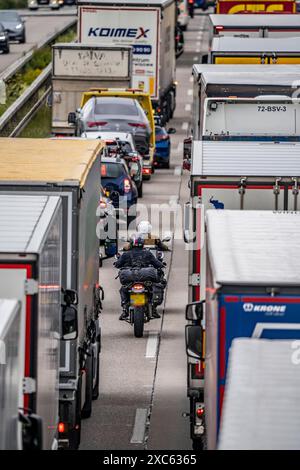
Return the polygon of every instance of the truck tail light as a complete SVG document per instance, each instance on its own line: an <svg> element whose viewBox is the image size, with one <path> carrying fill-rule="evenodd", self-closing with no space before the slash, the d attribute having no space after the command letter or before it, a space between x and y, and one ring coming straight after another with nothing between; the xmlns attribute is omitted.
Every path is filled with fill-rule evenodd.
<svg viewBox="0 0 300 470"><path fill-rule="evenodd" d="M146 129L146 124L142 123L128 123L129 126L136 128L141 128Z"/></svg>
<svg viewBox="0 0 300 470"><path fill-rule="evenodd" d="M126 178L124 181L124 191L126 194L130 192L131 190L131 184L129 180L129 179Z"/></svg>
<svg viewBox="0 0 300 470"><path fill-rule="evenodd" d="M151 173L151 168L143 168L142 173L146 175L152 174Z"/></svg>
<svg viewBox="0 0 300 470"><path fill-rule="evenodd" d="M195 380L203 380L204 378L204 370L203 363L204 362L200 361L196 364L191 364L191 378Z"/></svg>
<svg viewBox="0 0 300 470"><path fill-rule="evenodd" d="M91 122L87 122L88 127L91 128L95 127L99 127L107 125L107 122L101 121L89 121Z"/></svg>
<svg viewBox="0 0 300 470"><path fill-rule="evenodd" d="M58 425L58 431L61 435L62 434L66 432L66 427L64 422L60 422Z"/></svg>

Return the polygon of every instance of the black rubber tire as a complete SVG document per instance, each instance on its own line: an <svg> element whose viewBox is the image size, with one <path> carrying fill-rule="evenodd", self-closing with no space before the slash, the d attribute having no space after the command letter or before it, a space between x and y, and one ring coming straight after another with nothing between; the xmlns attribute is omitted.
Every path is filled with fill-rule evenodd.
<svg viewBox="0 0 300 470"><path fill-rule="evenodd" d="M202 451L204 450L204 446L203 439L201 438L197 439L193 439L192 443L192 447L194 451Z"/></svg>
<svg viewBox="0 0 300 470"><path fill-rule="evenodd" d="M144 308L139 307L135 307L137 308L134 308L133 316L134 324L134 335L136 338L140 338L143 337L144 329Z"/></svg>
<svg viewBox="0 0 300 470"><path fill-rule="evenodd" d="M141 198L143 197L143 183L139 186L138 191L138 197Z"/></svg>
<svg viewBox="0 0 300 470"><path fill-rule="evenodd" d="M170 167L170 162L168 159L168 162L164 163L164 168L169 169Z"/></svg>
<svg viewBox="0 0 300 470"><path fill-rule="evenodd" d="M96 382L92 392L92 398L93 400L97 400L99 396L100 375L100 340L97 340L98 344L99 342L98 354L97 359L96 357L97 363L96 368L97 366L96 375ZM95 358L94 359L95 361Z"/></svg>
<svg viewBox="0 0 300 470"><path fill-rule="evenodd" d="M3 49L3 53L5 54L7 54L11 51L10 50L9 44L4 51Z"/></svg>
<svg viewBox="0 0 300 470"><path fill-rule="evenodd" d="M78 450L80 445L81 435L81 393L82 381L81 376L78 382L78 388L76 394L76 419L75 417L76 425L80 426L79 427L78 429L73 429L73 430L69 432L69 449L72 450Z"/></svg>
<svg viewBox="0 0 300 470"><path fill-rule="evenodd" d="M20 40L20 44L22 44L26 43L26 35L24 32L22 39Z"/></svg>
<svg viewBox="0 0 300 470"><path fill-rule="evenodd" d="M92 413L92 408L93 386L93 359L92 354L89 356L87 356L85 368L86 368L86 382L85 403L82 409L81 414L82 419L86 419L90 417Z"/></svg>

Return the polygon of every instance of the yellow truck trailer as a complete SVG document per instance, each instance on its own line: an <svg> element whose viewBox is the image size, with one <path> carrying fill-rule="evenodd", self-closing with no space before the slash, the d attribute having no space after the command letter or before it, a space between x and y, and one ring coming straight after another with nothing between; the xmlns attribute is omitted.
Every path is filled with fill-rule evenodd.
<svg viewBox="0 0 300 470"><path fill-rule="evenodd" d="M214 64L296 64L300 64L300 41L295 38L252 38L230 37L218 37L213 39L210 52L208 58L208 62Z"/></svg>

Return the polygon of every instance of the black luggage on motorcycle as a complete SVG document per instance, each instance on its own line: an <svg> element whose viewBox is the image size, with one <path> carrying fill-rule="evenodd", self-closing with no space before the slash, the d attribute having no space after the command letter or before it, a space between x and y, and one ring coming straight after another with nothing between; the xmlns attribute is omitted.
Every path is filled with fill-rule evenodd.
<svg viewBox="0 0 300 470"><path fill-rule="evenodd" d="M119 275L120 281L122 285L126 285L131 283L134 282L141 282L150 281L154 283L159 281L157 270L153 267L148 267L144 268L138 268L124 269L120 271Z"/></svg>
<svg viewBox="0 0 300 470"><path fill-rule="evenodd" d="M163 303L164 295L164 288L163 286L159 284L155 284L152 288L153 292L153 304L157 306L161 305Z"/></svg>

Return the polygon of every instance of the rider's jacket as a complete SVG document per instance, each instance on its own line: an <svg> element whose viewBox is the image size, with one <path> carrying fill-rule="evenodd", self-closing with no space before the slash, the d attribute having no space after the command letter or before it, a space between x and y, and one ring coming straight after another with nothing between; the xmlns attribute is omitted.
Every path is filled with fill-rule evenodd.
<svg viewBox="0 0 300 470"><path fill-rule="evenodd" d="M115 263L115 267L119 269L126 267L143 267L152 266L157 269L163 268L163 263L161 262L148 250L134 247L130 251L124 252L121 256Z"/></svg>

